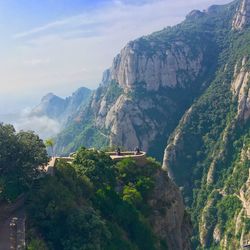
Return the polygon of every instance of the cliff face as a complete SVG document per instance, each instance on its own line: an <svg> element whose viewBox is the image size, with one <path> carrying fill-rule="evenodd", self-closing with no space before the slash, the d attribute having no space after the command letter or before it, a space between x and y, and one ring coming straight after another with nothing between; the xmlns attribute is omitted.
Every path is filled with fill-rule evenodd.
<svg viewBox="0 0 250 250"><path fill-rule="evenodd" d="M233 21L232 26L234 30L242 30L247 27L249 26L250 20L250 1L248 0L242 0L238 8Z"/></svg>
<svg viewBox="0 0 250 250"><path fill-rule="evenodd" d="M233 94L233 95L236 99L238 104L237 118L246 122L250 117L250 98L249 81L250 73L248 68L246 65L248 58L244 57L242 61L239 66L240 66L240 70L238 73L236 68L235 70L234 77L234 81L233 81L231 90Z"/></svg>
<svg viewBox="0 0 250 250"><path fill-rule="evenodd" d="M110 71L112 81L118 84L122 90L123 94L118 97L111 106L105 99L101 99L96 115L96 124L99 129L110 131L109 135L110 145L121 145L127 148L131 149L138 145L145 151L149 150L151 144L157 137L165 135L166 129L171 131L174 127L171 123L176 123L175 113L180 116L189 101L180 106L179 100L175 100L170 96L171 91L178 89L186 89L186 93L190 93L190 100L192 95L190 89L194 86L188 86L189 83L196 80L201 73L203 58L203 52L199 47L196 55L192 54L191 48L182 41L174 42L170 45L165 45L161 48L156 50L154 46L154 42L148 41L142 39L128 44L114 60L113 66ZM141 50L141 43L146 43L148 47L145 51ZM166 126L163 121L169 120L170 118L170 124ZM96 107L95 103L92 107ZM155 117L157 115L162 118ZM198 88L202 87L195 85Z"/></svg>
<svg viewBox="0 0 250 250"><path fill-rule="evenodd" d="M187 249L185 250L191 249L190 242L190 237L192 233L192 227L189 219L185 212L185 208L181 194L179 190L175 184L167 177L167 173L159 170L155 176L155 181L156 185L149 199L149 203L152 208L152 212L150 216L150 221L152 225L154 233L167 243L169 249L178 250Z"/></svg>
<svg viewBox="0 0 250 250"><path fill-rule="evenodd" d="M127 92L131 89L137 88L141 83L147 91L157 91L161 88L169 87L174 88L178 86L185 88L185 78L194 81L201 71L203 59L203 55L202 48L197 48L196 55L190 56L194 53L188 44L183 41L175 41L167 45L163 44L161 48L157 49L154 41L148 41L141 39L141 40L129 43L114 60L111 70L111 78L115 81ZM147 50L141 50L142 43L145 43ZM177 74L179 71L183 71L184 75Z"/></svg>

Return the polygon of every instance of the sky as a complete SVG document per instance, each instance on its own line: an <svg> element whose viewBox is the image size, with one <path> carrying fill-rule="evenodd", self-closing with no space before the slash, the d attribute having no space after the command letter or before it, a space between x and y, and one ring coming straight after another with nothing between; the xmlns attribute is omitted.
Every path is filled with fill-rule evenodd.
<svg viewBox="0 0 250 250"><path fill-rule="evenodd" d="M26 108L35 106L46 93L51 92L63 97L68 96L79 87L83 86L95 89L100 83L103 71L111 66L113 58L129 41L161 29L165 27L174 25L182 21L189 12L194 9L204 10L213 4L223 4L231 2L230 0L114 0L0 0L0 105L0 114L18 112Z"/></svg>

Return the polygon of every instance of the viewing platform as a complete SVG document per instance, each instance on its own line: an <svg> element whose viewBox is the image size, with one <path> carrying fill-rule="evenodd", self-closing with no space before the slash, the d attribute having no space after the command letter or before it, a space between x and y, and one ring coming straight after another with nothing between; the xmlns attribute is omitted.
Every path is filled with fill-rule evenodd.
<svg viewBox="0 0 250 250"><path fill-rule="evenodd" d="M136 164L140 166L144 166L146 164L147 160L146 152L140 151L139 153L135 153L135 151L123 151L119 153L121 154L117 154L117 152L105 152L106 154L110 156L110 157L114 162L118 162L124 159L130 158L130 159L134 160ZM67 157L52 157L49 162L45 167L44 169L46 173L53 176L54 175L54 171L58 160L63 160L69 163L70 163L75 159L71 156Z"/></svg>
<svg viewBox="0 0 250 250"><path fill-rule="evenodd" d="M141 166L145 165L147 160L146 159L146 152L144 152L142 151L137 154L135 154L135 151L122 151L124 152L120 152L120 154L117 154L117 152L106 152L106 154L108 154L114 162L117 162L127 158L133 159L136 163L137 164Z"/></svg>

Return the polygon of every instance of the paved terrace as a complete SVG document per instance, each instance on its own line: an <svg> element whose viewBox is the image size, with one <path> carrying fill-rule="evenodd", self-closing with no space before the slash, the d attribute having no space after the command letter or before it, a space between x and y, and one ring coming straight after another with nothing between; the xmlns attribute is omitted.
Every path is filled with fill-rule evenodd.
<svg viewBox="0 0 250 250"><path fill-rule="evenodd" d="M146 161L146 152L142 152L142 150L139 154L135 154L135 152L133 151L124 151L119 154L118 156L116 152L106 152L111 158L113 161L117 162L124 159L129 158L134 159L137 164L141 166L145 165Z"/></svg>

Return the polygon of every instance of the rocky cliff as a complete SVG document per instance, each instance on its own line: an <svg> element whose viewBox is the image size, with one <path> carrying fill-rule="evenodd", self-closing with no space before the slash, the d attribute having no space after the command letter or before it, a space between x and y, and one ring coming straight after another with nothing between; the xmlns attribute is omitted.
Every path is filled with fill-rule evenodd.
<svg viewBox="0 0 250 250"><path fill-rule="evenodd" d="M185 88L186 86L186 79L195 80L201 71L203 60L203 52L201 47L197 48L195 56L191 47L183 40L178 40L171 42L168 44L162 44L160 48L157 48L158 44L152 39L148 38L141 38L140 40L129 43L114 60L111 70L111 78L116 82L127 92L131 89L140 87L140 85L148 91L157 91L161 88L169 87L174 89L178 86ZM179 71L183 71L183 75L179 74Z"/></svg>
<svg viewBox="0 0 250 250"><path fill-rule="evenodd" d="M179 250L186 249L190 249L190 237L192 233L192 227L189 216L186 213L185 208L181 194L177 186L168 178L166 173L162 171L158 171L154 178L156 185L149 199L149 203L152 208L152 212L150 216L150 221L152 225L154 233L167 243L168 249Z"/></svg>
<svg viewBox="0 0 250 250"><path fill-rule="evenodd" d="M247 27L249 26L250 20L250 1L248 0L242 0L240 4L234 17L234 19L232 25L233 29L236 30L242 30Z"/></svg>

